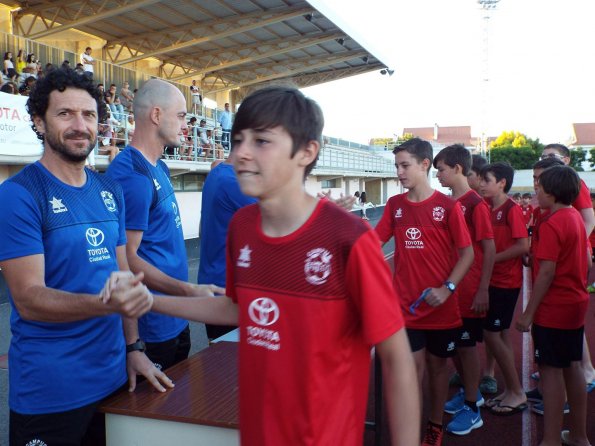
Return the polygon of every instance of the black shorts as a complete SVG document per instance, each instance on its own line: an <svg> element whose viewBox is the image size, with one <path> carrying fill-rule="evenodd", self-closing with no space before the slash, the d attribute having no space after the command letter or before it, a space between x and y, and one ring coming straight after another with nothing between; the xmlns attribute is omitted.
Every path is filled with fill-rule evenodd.
<svg viewBox="0 0 595 446"><path fill-rule="evenodd" d="M463 326L459 328L458 338L456 342L458 347L474 347L479 342L483 342L483 334L484 318L463 318Z"/></svg>
<svg viewBox="0 0 595 446"><path fill-rule="evenodd" d="M517 300L520 292L520 288L501 288L489 286L489 307L488 312L484 320L484 329L491 332L499 332L510 328Z"/></svg>
<svg viewBox="0 0 595 446"><path fill-rule="evenodd" d="M64 412L30 415L17 413L11 410L9 416L9 446L42 445L78 446L83 445L88 446L105 445L105 414L96 412L99 401L86 406Z"/></svg>
<svg viewBox="0 0 595 446"><path fill-rule="evenodd" d="M572 361L581 361L582 359L584 332L584 326L578 329L560 329L544 327L533 323L532 328L532 335L534 347L534 358L536 363L540 365L545 365L558 368L565 368L570 367Z"/></svg>
<svg viewBox="0 0 595 446"><path fill-rule="evenodd" d="M146 355L160 370L164 370L188 358L191 346L189 325L174 338L166 341L153 343L146 342Z"/></svg>
<svg viewBox="0 0 595 446"><path fill-rule="evenodd" d="M429 352L437 357L444 358L453 357L456 353L456 341L459 334L460 327L450 329L440 329L436 330L424 329L417 329L407 328L407 333L411 347L413 353L424 348Z"/></svg>

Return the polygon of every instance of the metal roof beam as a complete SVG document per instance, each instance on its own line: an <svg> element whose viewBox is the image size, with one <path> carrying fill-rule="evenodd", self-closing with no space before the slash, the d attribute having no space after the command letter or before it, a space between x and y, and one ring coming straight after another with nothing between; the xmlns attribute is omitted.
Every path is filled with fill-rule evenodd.
<svg viewBox="0 0 595 446"><path fill-rule="evenodd" d="M105 1L100 8L101 12L94 14L88 15L86 8L80 8L75 20L56 26L54 26L44 31L28 36L31 39L35 40L73 28L81 27L87 24L129 12L158 2L160 0L131 0L118 7L108 6Z"/></svg>
<svg viewBox="0 0 595 446"><path fill-rule="evenodd" d="M266 11L239 17L233 17L233 20L228 20L230 26L224 31L218 32L214 30L202 37L193 39L164 47L154 50L126 59L116 62L119 64L125 64L146 58L158 56L162 54L220 39L245 32L262 27L294 18L311 12L312 8L299 8L288 11L271 13L272 15L263 19L262 16L267 14ZM242 25L237 24L238 21L244 20L250 16L250 23Z"/></svg>
<svg viewBox="0 0 595 446"><path fill-rule="evenodd" d="M303 73L308 71L326 67L331 65L348 61L358 57L362 57L368 54L367 52L363 51L362 52L352 53L348 55L344 55L337 57L332 57L318 63L312 64L307 64L301 67L274 74L256 78L248 81L239 82L222 89L210 90L206 90L206 93L216 93L221 91L225 91L231 88L240 88L256 84L267 82L278 79L290 77L296 74Z"/></svg>
<svg viewBox="0 0 595 446"><path fill-rule="evenodd" d="M189 77L201 75L230 68L248 63L302 49L316 45L332 40L345 37L345 33L331 33L313 38L307 38L301 37L292 41L285 39L275 40L275 43L271 44L265 42L253 45L251 49L255 50L259 47L271 45L275 48L261 53L256 52L248 56L200 69L171 79L173 81L178 81ZM241 51L247 48L240 48Z"/></svg>

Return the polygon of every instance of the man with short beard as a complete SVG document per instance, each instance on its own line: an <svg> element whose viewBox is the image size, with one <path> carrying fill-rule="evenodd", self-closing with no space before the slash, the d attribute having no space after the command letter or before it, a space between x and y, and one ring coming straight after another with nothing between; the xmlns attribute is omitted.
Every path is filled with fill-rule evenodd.
<svg viewBox="0 0 595 446"><path fill-rule="evenodd" d="M116 157L107 170L107 175L122 185L126 207L126 232L127 240L126 251L131 270L136 273L144 272L144 282L154 293L177 296L211 296L225 293L225 289L212 285L202 286L188 282L188 265L179 208L169 176L169 169L161 159L165 146L175 147L180 145L180 137L187 128L185 98L177 88L163 80L153 79L145 83L135 95L134 105L135 127L134 146L129 145ZM191 347L189 325L187 320L150 312L139 319L140 338L145 342L147 355L160 369L165 369L187 358Z"/></svg>
<svg viewBox="0 0 595 446"><path fill-rule="evenodd" d="M84 168L85 159L95 145L99 118L105 116L105 106L88 76L82 76L69 69L55 69L37 83L30 95L27 104L33 127L44 147L42 158L0 185L0 201L3 207L0 217L0 264L10 292L12 338L9 354L10 445L41 444L73 445L101 440L105 433L102 415L96 414L96 409L102 399L121 388L126 382L128 372L130 390L134 390L137 372L144 374L161 392L174 384L140 352L126 354L126 339L138 339L136 319L152 307L152 295L141 282L142 274L133 275L128 270L125 252L124 206L121 188L113 181Z"/></svg>

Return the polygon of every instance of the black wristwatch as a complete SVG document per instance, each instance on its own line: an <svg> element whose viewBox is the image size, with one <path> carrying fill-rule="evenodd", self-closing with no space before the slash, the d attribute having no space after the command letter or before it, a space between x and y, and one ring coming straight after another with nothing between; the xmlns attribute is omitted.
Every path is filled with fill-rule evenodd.
<svg viewBox="0 0 595 446"><path fill-rule="evenodd" d="M452 282L447 280L447 281L444 282L444 286L452 293L456 290L456 285Z"/></svg>
<svg viewBox="0 0 595 446"><path fill-rule="evenodd" d="M126 345L126 352L127 354L131 352L136 351L144 352L146 349L145 343L139 338L135 343Z"/></svg>

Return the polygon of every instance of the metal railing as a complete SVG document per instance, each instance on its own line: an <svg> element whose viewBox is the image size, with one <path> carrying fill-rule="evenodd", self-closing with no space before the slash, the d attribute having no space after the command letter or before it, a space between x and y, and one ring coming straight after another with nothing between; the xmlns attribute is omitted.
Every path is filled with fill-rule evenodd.
<svg viewBox="0 0 595 446"><path fill-rule="evenodd" d="M393 162L379 155L367 151L329 145L325 145L322 149L316 166L316 170L321 170L340 171L356 173L366 176L389 176L394 175L395 170Z"/></svg>

